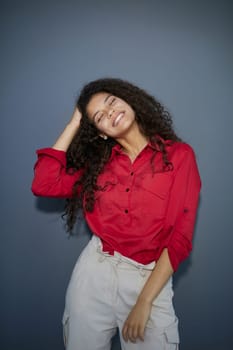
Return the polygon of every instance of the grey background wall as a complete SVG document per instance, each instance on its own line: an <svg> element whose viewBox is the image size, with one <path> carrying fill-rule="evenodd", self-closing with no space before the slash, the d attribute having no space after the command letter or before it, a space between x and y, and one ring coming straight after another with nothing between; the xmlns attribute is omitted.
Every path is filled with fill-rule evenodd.
<svg viewBox="0 0 233 350"><path fill-rule="evenodd" d="M203 186L192 255L181 267L175 278L175 306L180 320L181 350L229 350L233 348L232 318L233 304L232 257L233 235L233 188L232 138L233 120L232 116L233 50L233 7L231 1L130 1L24 1L2 1L0 26L1 40L1 236L1 331L0 348L4 350L38 350L63 349L61 322L65 292L73 265L89 238L88 230L83 222L76 228L78 236L68 240L61 217L64 201L34 198L30 191L36 149L52 144L69 119L73 109L75 98L83 84L90 80L104 76L112 76L127 79L148 90L164 103L173 115L177 132L195 148L203 182ZM114 349L119 349L119 343L115 338Z"/></svg>

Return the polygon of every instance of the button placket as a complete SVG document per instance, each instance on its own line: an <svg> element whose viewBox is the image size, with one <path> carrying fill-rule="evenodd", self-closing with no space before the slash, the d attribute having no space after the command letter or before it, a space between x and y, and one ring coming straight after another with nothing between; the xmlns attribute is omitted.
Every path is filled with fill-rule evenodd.
<svg viewBox="0 0 233 350"><path fill-rule="evenodd" d="M128 192L131 192L131 188L133 184L134 180L134 172L131 167L131 170L129 174L130 176L127 182L129 183L125 183L126 187L125 186L125 191L128 195L127 198L127 202L128 204L127 203L128 209L127 206L124 210L124 213L127 214L129 214L130 200L130 193Z"/></svg>

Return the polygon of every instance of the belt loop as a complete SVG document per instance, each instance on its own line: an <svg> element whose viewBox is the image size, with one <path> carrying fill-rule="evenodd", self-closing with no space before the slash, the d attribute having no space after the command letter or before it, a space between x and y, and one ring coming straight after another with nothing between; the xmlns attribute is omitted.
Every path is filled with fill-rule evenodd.
<svg viewBox="0 0 233 350"><path fill-rule="evenodd" d="M106 256L104 254L100 254L99 258L98 259L99 262L103 262L105 260Z"/></svg>
<svg viewBox="0 0 233 350"><path fill-rule="evenodd" d="M145 277L146 273L146 272L141 265L140 267L139 265L139 272L142 277Z"/></svg>
<svg viewBox="0 0 233 350"><path fill-rule="evenodd" d="M96 250L97 250L98 253L101 253L102 251L100 245L98 245Z"/></svg>
<svg viewBox="0 0 233 350"><path fill-rule="evenodd" d="M122 259L120 255L117 256L116 266L118 266L122 261Z"/></svg>
<svg viewBox="0 0 233 350"><path fill-rule="evenodd" d="M106 256L107 255L103 254L101 247L101 246L99 243L96 250L99 255L98 260L99 262L103 262L105 260Z"/></svg>

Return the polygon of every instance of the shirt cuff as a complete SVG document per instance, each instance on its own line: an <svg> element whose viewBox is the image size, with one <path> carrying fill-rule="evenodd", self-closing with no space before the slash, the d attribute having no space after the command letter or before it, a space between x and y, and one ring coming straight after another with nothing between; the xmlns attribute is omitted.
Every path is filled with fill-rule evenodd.
<svg viewBox="0 0 233 350"><path fill-rule="evenodd" d="M170 262L175 273L177 270L181 262L183 262L190 254L192 250L192 243L190 242L186 242L186 247L182 247L178 244L169 245L167 246L169 259L170 259Z"/></svg>

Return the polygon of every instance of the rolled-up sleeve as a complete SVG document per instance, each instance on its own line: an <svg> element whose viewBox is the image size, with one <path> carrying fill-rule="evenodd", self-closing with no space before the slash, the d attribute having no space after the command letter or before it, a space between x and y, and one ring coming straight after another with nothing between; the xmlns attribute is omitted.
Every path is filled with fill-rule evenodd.
<svg viewBox="0 0 233 350"><path fill-rule="evenodd" d="M195 155L192 149L189 145L186 144L182 147L184 148L178 165L176 171L172 188L171 187L170 199L168 207L166 220L169 233L167 243L168 254L174 271L176 271L179 265L190 253L192 249L192 241L199 199L199 195L201 187L201 181L196 161Z"/></svg>
<svg viewBox="0 0 233 350"><path fill-rule="evenodd" d="M80 176L81 171L69 174L66 170L66 152L58 150L51 148L43 148L36 151L38 157L37 161L34 167L34 177L32 182L31 189L34 195L38 196L49 197L64 198L68 198L72 196L72 189L74 184Z"/></svg>

